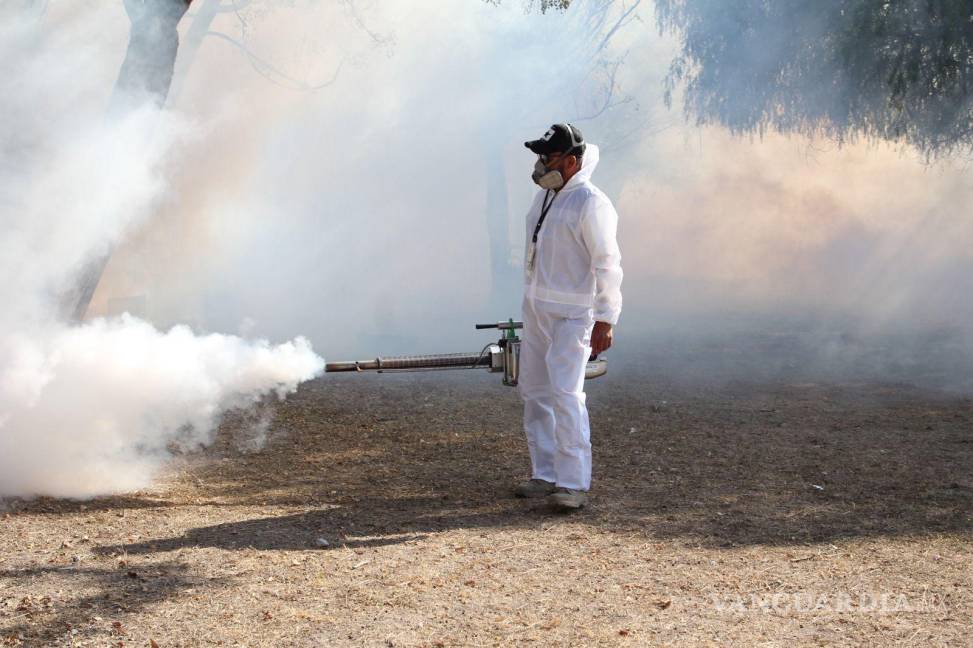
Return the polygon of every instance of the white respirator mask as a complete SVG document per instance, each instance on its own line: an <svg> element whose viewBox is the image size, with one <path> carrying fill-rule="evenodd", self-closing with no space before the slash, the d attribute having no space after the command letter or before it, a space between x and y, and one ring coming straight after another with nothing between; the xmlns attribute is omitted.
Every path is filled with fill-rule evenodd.
<svg viewBox="0 0 973 648"><path fill-rule="evenodd" d="M566 184L560 171L549 169L546 164L549 154L539 154L532 175L533 181L543 189L557 191ZM562 157L569 155L575 155L580 163L580 155L583 155L586 146L579 133L577 135L573 126L567 123L564 127L570 138L570 147L561 153ZM541 140L549 142L554 135L558 125L554 125ZM530 148L530 143L525 143ZM535 144L542 141L538 140Z"/></svg>
<svg viewBox="0 0 973 648"><path fill-rule="evenodd" d="M564 186L564 180L559 170L549 170L542 160L538 159L535 165L532 175L533 181L542 188L546 190L558 190Z"/></svg>

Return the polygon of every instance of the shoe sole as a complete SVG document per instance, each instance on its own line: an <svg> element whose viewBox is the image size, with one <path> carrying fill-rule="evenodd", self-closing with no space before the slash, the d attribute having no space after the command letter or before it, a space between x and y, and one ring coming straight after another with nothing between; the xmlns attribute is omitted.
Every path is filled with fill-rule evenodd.
<svg viewBox="0 0 973 648"><path fill-rule="evenodd" d="M549 492L532 494L517 492L513 493L516 498L527 499L537 499L544 498L548 497L551 493Z"/></svg>
<svg viewBox="0 0 973 648"><path fill-rule="evenodd" d="M586 503L574 504L570 504L554 500L550 502L551 506L558 510L567 511L575 511L584 508L586 505Z"/></svg>

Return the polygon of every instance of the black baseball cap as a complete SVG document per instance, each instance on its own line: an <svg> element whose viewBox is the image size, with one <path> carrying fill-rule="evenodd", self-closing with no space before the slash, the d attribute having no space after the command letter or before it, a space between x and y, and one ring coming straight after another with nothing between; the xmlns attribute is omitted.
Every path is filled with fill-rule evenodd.
<svg viewBox="0 0 973 648"><path fill-rule="evenodd" d="M583 155L586 147L581 131L576 127L570 124L561 123L552 125L542 138L525 142L525 146L533 152L540 155L547 155L555 153L566 153L576 150Z"/></svg>

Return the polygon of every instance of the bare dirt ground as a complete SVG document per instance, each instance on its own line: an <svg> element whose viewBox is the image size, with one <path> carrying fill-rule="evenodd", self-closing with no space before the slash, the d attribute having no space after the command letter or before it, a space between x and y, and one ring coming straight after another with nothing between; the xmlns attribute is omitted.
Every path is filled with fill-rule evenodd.
<svg viewBox="0 0 973 648"><path fill-rule="evenodd" d="M896 384L796 382L764 377L749 381L664 379L666 367L654 364L641 370L621 368L588 386L595 454L593 499L587 509L575 515L554 515L538 502L517 500L507 494L528 468L515 391L500 385L498 376L478 372L329 376L306 385L278 408L269 443L261 452L241 453L234 440L243 418L229 415L213 448L178 459L155 490L82 502L45 499L7 502L0 523L0 646L483 646L506 645L969 646L973 608L973 402L966 396Z"/></svg>

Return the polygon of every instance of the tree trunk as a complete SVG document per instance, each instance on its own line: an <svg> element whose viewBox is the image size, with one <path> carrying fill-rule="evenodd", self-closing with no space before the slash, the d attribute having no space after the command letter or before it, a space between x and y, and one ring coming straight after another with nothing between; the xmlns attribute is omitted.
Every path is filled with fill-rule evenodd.
<svg viewBox="0 0 973 648"><path fill-rule="evenodd" d="M108 118L119 118L127 112L149 103L162 107L165 103L172 80L179 41L177 25L188 9L191 0L123 0L130 22L130 37L127 50L108 108ZM62 308L66 317L75 322L82 321L111 255L110 251L90 261L82 270L75 286L63 299Z"/></svg>
<svg viewBox="0 0 973 648"><path fill-rule="evenodd" d="M185 33L185 37L180 43L180 54L169 93L169 103L177 102L185 83L186 76L211 27L213 22L218 14L228 12L228 7L223 5L223 0L196 0L197 6L194 10L194 16ZM243 0L238 0L235 6L244 6Z"/></svg>
<svg viewBox="0 0 973 648"><path fill-rule="evenodd" d="M150 101L163 107L171 85L179 43L177 27L179 22L188 9L191 0L123 0L131 24L130 38L125 58L121 67L109 108L110 112L131 109Z"/></svg>

